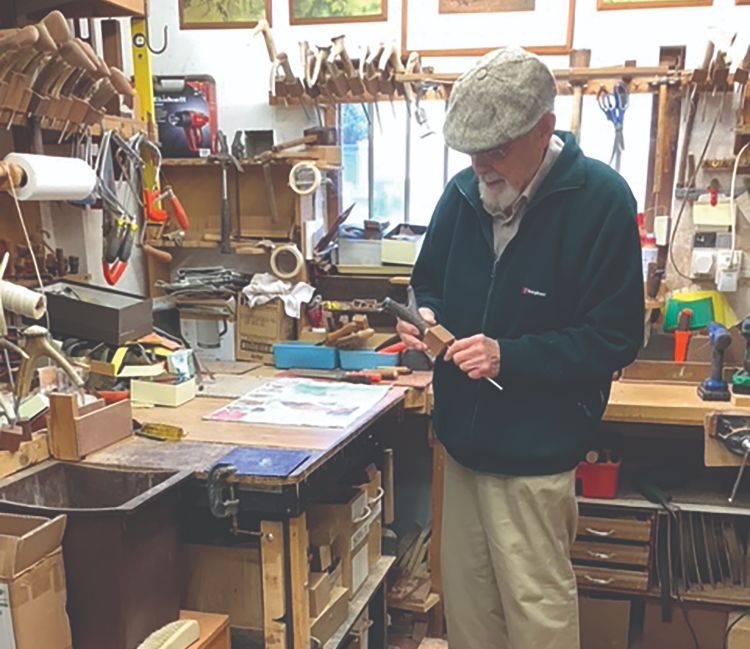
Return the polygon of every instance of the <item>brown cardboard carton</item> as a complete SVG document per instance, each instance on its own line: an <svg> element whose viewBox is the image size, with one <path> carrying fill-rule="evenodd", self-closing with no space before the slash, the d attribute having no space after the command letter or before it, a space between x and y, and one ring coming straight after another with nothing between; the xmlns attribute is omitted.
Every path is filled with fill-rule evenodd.
<svg viewBox="0 0 750 649"><path fill-rule="evenodd" d="M237 313L236 334L236 344L235 348L236 360L261 362L273 366L273 344L277 342L292 339L294 328L294 319L286 315L283 302L278 298L266 304L252 308L247 305L246 299L242 295Z"/></svg>
<svg viewBox="0 0 750 649"><path fill-rule="evenodd" d="M65 515L51 520L37 517L0 514L0 646L4 649L71 649L72 643L70 626L65 607L67 598L61 544L66 522Z"/></svg>
<svg viewBox="0 0 750 649"><path fill-rule="evenodd" d="M631 603L625 600L619 600L579 597L579 609L581 644L581 649L628 649L629 645L628 639Z"/></svg>

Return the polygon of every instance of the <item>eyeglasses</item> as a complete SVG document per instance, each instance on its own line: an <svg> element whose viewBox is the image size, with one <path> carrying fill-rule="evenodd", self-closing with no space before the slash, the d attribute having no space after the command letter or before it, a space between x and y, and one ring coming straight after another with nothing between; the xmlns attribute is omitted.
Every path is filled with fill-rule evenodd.
<svg viewBox="0 0 750 649"><path fill-rule="evenodd" d="M512 143L503 146L473 154L471 155L472 161L479 162L487 162L491 163L495 162L499 162L505 159L509 154L512 144Z"/></svg>

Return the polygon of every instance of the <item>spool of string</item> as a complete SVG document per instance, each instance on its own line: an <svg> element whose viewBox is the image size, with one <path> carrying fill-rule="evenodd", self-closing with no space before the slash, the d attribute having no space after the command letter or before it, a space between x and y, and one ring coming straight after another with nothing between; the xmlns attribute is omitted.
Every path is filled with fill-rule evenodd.
<svg viewBox="0 0 750 649"><path fill-rule="evenodd" d="M43 317L46 311L46 296L37 292L4 280L0 280L0 305L3 309L22 316L37 320ZM5 331L0 330L0 333L4 335Z"/></svg>

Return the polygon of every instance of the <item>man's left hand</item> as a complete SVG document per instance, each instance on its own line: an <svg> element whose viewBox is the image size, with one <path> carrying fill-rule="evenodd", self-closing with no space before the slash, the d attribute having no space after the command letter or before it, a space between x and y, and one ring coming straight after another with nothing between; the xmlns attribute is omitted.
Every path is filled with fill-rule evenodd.
<svg viewBox="0 0 750 649"><path fill-rule="evenodd" d="M458 340L452 344L446 352L445 361L452 361L472 379L489 378L495 378L500 372L500 349L499 344L496 340L489 338L482 334L479 334L471 337Z"/></svg>

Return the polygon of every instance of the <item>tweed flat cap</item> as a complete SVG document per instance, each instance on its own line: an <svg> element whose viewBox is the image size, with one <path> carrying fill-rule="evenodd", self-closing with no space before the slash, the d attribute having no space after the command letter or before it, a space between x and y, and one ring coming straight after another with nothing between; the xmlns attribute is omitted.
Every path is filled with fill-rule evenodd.
<svg viewBox="0 0 750 649"><path fill-rule="evenodd" d="M536 56L520 48L508 47L495 50L482 57L473 68L461 76L454 85L450 95L449 105L444 126L444 138L448 146L463 153L472 154L500 147L529 132L545 113L553 112L556 87L554 78L548 67Z"/></svg>

